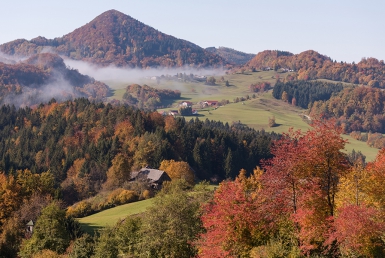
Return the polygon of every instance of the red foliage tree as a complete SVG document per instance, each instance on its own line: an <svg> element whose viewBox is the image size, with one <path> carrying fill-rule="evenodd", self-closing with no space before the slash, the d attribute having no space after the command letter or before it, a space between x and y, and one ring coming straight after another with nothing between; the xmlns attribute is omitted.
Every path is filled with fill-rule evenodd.
<svg viewBox="0 0 385 258"><path fill-rule="evenodd" d="M352 205L347 205L338 210L338 215L334 220L334 230L331 234L326 244L332 245L334 242L338 243L340 254L351 257L384 257L385 253L384 252L385 244L381 237L385 229L385 224L381 217L379 210L371 207Z"/></svg>
<svg viewBox="0 0 385 258"><path fill-rule="evenodd" d="M263 226L262 212L256 199L255 193L257 189L258 182L257 175L252 176L252 180L248 180L242 174L234 181L226 181L220 184L219 188L215 193L213 201L205 206L202 218L203 225L206 229L206 233L202 234L200 240L197 244L200 250L199 257L232 257L247 253L255 244L258 235L262 234Z"/></svg>
<svg viewBox="0 0 385 258"><path fill-rule="evenodd" d="M274 157L264 163L265 173L262 178L263 189L260 194L265 199L270 200L263 203L263 208L271 216L270 220L276 224L283 217L291 218L296 226L300 247L305 254L321 247L330 226L330 220L333 216L335 211L335 196L337 192L338 179L348 171L348 166L345 154L340 151L344 149L345 140L341 138L339 129L334 126L333 121L326 122L322 121L313 121L313 129L302 135L300 131L291 131L279 140L275 141L271 151Z"/></svg>

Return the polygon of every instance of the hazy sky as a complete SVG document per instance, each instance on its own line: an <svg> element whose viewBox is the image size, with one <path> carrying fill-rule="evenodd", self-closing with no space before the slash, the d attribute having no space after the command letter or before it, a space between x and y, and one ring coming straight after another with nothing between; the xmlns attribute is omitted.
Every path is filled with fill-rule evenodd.
<svg viewBox="0 0 385 258"><path fill-rule="evenodd" d="M1 10L0 19L0 44L19 38L31 39L38 36L49 38L60 37L87 23L103 12L114 8L164 33L190 41L202 47L223 46L249 53L257 53L266 49L275 50L285 50L296 54L310 49L315 50L338 61L357 62L363 57L374 57L381 60L385 60L385 0L372 1L344 0L310 0L274 1L246 0L240 1L220 0L196 0L190 1L178 0L65 0L60 1L52 0L1 0L0 5Z"/></svg>

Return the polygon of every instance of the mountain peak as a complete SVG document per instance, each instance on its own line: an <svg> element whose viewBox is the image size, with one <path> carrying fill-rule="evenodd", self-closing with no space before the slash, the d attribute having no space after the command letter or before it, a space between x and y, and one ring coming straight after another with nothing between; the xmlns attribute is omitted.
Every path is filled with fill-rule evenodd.
<svg viewBox="0 0 385 258"><path fill-rule="evenodd" d="M24 42L17 41L0 45L0 50L9 55L29 56L43 52L46 47L50 47L50 51L55 52L61 55L77 60L83 60L104 66L113 64L117 66L125 66L145 68L150 67L179 67L185 65L199 67L218 67L226 64L223 58L215 54L211 53L192 43L163 33L131 17L116 10L109 10L94 18L93 20L81 27L59 38L51 39L46 39L42 37L37 37L30 41Z"/></svg>
<svg viewBox="0 0 385 258"><path fill-rule="evenodd" d="M103 16L107 16L105 15L112 16L121 16L130 17L130 16L123 13L117 10L113 9L106 11L101 14L98 16L96 17Z"/></svg>

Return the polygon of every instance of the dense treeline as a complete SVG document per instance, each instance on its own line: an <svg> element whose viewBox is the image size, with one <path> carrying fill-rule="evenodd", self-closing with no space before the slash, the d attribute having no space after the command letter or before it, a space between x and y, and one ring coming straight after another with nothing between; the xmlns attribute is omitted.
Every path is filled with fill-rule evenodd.
<svg viewBox="0 0 385 258"><path fill-rule="evenodd" d="M165 100L172 100L179 99L181 95L181 92L177 90L162 89L158 89L145 85L142 86L137 84L132 84L126 87L126 91L123 96L124 103L131 105L136 106L141 109L146 109L153 110L163 105Z"/></svg>
<svg viewBox="0 0 385 258"><path fill-rule="evenodd" d="M308 81L300 80L298 81L291 81L285 82L278 81L274 87L272 94L274 98L279 99L285 98L284 100L288 102L306 109L311 102L322 100L328 100L333 93L339 92L343 89L343 85L340 83L328 83L320 81ZM284 96L284 91L287 94Z"/></svg>
<svg viewBox="0 0 385 258"><path fill-rule="evenodd" d="M218 66L226 65L224 59L217 55L211 53L192 43L163 33L134 19L131 17L115 10L111 10L103 13L87 24L62 37L51 39L47 39L43 37L38 37L29 41L24 39L17 40L1 45L0 50L9 55L29 56L35 54L40 53L47 47L59 54L77 60L82 60L103 65L108 65L113 64L120 66L138 67L142 68L158 66L169 67L180 67L186 65L192 65L197 67Z"/></svg>
<svg viewBox="0 0 385 258"><path fill-rule="evenodd" d="M109 89L107 85L88 76L80 74L77 70L67 68L62 58L57 55L48 53L35 55L20 63L12 64L8 64L0 63L0 104L8 104L18 106L29 106L36 105L42 102L47 102L52 98L62 101L81 97L85 97L91 100L104 100L109 93Z"/></svg>
<svg viewBox="0 0 385 258"><path fill-rule="evenodd" d="M195 171L198 179L217 180L234 177L234 172L242 168L251 169L263 158L269 157L270 139L276 135L207 120L203 121L196 120L186 121L182 118L164 117L156 112L143 112L131 107L106 105L101 103L91 103L84 98L59 104L54 101L46 105L41 105L36 109L24 108L18 109L4 105L0 110L0 169L11 175L16 170L29 168L34 174L50 170L54 177L56 186L61 188L62 193L70 203L90 196L98 191L107 178L106 173L112 165L113 160L123 159L129 170L135 170L147 165L158 169L162 160L186 161Z"/></svg>
<svg viewBox="0 0 385 258"><path fill-rule="evenodd" d="M310 110L310 115L312 116L323 115L327 117L333 117L338 119L338 122L346 132L358 131L373 132L385 133L385 121L384 108L385 95L384 91L374 88L366 87L362 87L350 88L346 88L338 94L329 99L331 100L314 102Z"/></svg>
<svg viewBox="0 0 385 258"><path fill-rule="evenodd" d="M281 68L295 71L297 79L301 80L318 79L326 79L366 85L373 87L385 88L385 64L383 60L380 61L374 58L364 58L357 64L353 63L351 64L344 62L337 62L326 56L320 54L312 50L306 51L296 55L287 52L266 50L256 55L246 66L252 68L262 69L265 67L269 67L275 70Z"/></svg>
<svg viewBox="0 0 385 258"><path fill-rule="evenodd" d="M314 121L313 128L305 133L291 130L273 143L271 149L273 157L262 162L262 168L256 167L250 175L243 168L234 181L228 180L222 182L213 194L204 182L192 188L185 180L174 181L165 185L161 192L155 197L153 205L141 216L128 217L120 221L113 227L107 227L96 236L80 235L74 223L59 223L65 220L64 215L55 202L43 205L32 238L22 241L19 254L22 258L34 255L57 257L59 253L65 257L170 257L174 258L203 257L381 257L385 256L385 242L383 236L385 228L385 192L382 186L385 179L385 150L380 151L375 160L367 164L363 155L359 152L353 152L347 155L343 151L346 141L341 136L341 128L335 126L334 122ZM7 231L10 235L16 231L8 227ZM8 238L10 244L14 239Z"/></svg>

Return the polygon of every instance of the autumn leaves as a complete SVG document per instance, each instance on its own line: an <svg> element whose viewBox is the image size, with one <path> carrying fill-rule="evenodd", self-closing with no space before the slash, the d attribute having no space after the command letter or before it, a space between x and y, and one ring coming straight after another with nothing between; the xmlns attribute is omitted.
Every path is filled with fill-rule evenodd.
<svg viewBox="0 0 385 258"><path fill-rule="evenodd" d="M290 131L275 142L272 148L273 158L264 162L263 171L256 169L248 179L243 170L234 182L227 181L221 184L212 202L205 206L205 214L201 217L207 232L202 235L200 243L201 257L220 257L241 256L261 257L267 254L271 255L280 250L281 257L316 254L336 256L343 255L353 255L371 257L384 254L385 245L382 239L382 233L385 225L384 214L384 201L385 193L381 184L385 179L385 151L381 151L376 160L365 167L362 159L350 160L342 151L346 142L340 136L340 130L335 128L333 123L318 121L313 124L313 129L305 133L298 131Z"/></svg>

